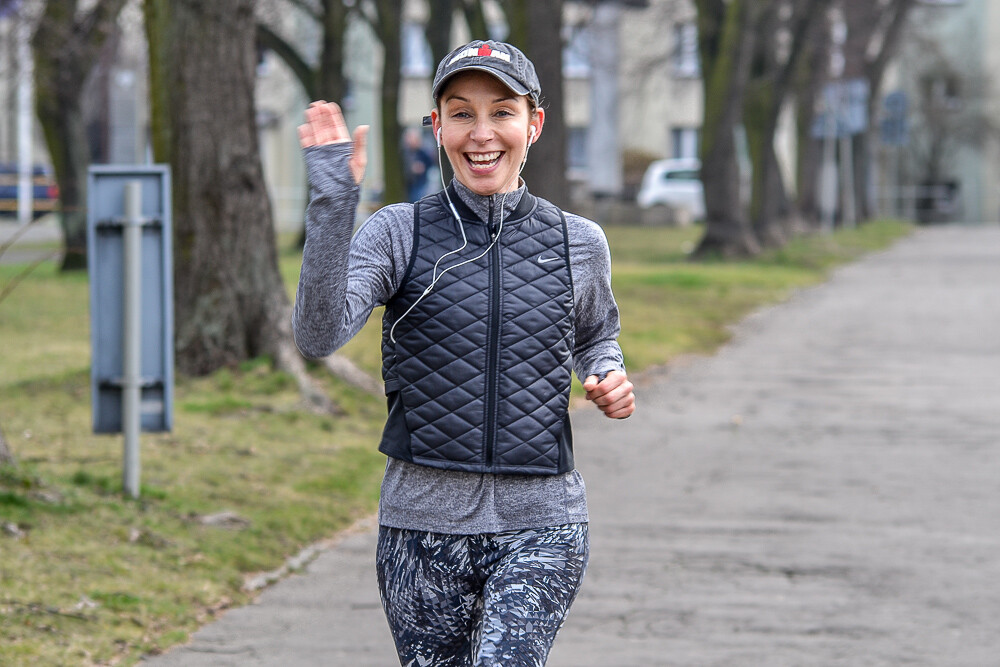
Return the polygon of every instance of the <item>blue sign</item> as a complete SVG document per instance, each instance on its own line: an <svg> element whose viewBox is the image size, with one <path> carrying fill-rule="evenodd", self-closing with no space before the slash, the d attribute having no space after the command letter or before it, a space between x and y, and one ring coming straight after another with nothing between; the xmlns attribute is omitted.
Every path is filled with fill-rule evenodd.
<svg viewBox="0 0 1000 667"><path fill-rule="evenodd" d="M825 85L821 99L821 110L815 115L811 129L811 137L816 138L834 137L839 138L860 134L868 130L869 122L868 116L869 86L868 81L862 77L843 81L834 81Z"/></svg>
<svg viewBox="0 0 1000 667"><path fill-rule="evenodd" d="M891 146L902 146L908 144L909 134L909 123L907 117L909 102L906 93L902 91L894 91L886 96L883 102L885 113L880 125L880 137L883 144Z"/></svg>
<svg viewBox="0 0 1000 667"><path fill-rule="evenodd" d="M908 110L908 98L905 92L901 91L894 91L886 96L883 102L884 107L887 115L892 116L905 116Z"/></svg>
<svg viewBox="0 0 1000 667"><path fill-rule="evenodd" d="M142 228L141 251L142 276L141 281L141 365L140 418L142 431L171 431L173 411L173 320L171 219L169 167L161 165L122 166L103 165L90 167L88 178L88 215L87 219L92 351L91 381L94 433L118 433L122 431L123 350L124 236L125 219L124 200L126 183L140 181Z"/></svg>
<svg viewBox="0 0 1000 667"><path fill-rule="evenodd" d="M903 146L908 143L909 135L909 124L905 118L886 117L881 121L880 132L880 137L883 144L891 146Z"/></svg>

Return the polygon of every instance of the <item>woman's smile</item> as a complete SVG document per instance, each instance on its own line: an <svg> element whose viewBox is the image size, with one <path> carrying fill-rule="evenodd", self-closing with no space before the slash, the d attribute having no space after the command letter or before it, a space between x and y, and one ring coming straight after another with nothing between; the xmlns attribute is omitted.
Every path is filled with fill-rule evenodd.
<svg viewBox="0 0 1000 667"><path fill-rule="evenodd" d="M501 151L493 151L485 153L466 153L465 156L473 171L484 173L491 171L497 167L504 153Z"/></svg>
<svg viewBox="0 0 1000 667"><path fill-rule="evenodd" d="M526 155L531 128L535 128L534 137L538 137L544 117L542 110L532 110L525 96L516 95L495 77L479 70L459 73L449 81L442 93L439 107L432 112L436 131L440 131L440 142L454 170L456 179L478 195L488 195L515 190L520 184L518 177L522 162Z"/></svg>

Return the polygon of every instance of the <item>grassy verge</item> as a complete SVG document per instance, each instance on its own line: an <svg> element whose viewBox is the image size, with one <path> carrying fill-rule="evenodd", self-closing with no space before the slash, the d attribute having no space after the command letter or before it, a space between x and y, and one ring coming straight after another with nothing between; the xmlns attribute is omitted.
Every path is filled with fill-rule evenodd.
<svg viewBox="0 0 1000 667"><path fill-rule="evenodd" d="M174 432L142 436L143 499L129 502L120 496L120 437L90 433L88 310L86 276L60 275L49 265L38 268L0 307L0 425L20 460L19 469L0 469L0 564L0 664L131 664L143 654L173 645L219 610L252 599L242 586L248 575L277 568L287 556L374 510L383 461L375 448L385 410L382 403L327 378L323 381L350 416L337 419L302 412L292 381L260 360L197 379L178 379ZM830 267L887 244L909 230L905 225L877 222L859 230L797 241L782 251L749 262L692 264L683 258L699 231L612 226L607 230L614 258L614 284L623 320L622 343L632 370L666 362L680 353L710 351L728 338L728 326L757 306L785 298L791 290L820 281ZM373 321L344 351L373 372L378 368L379 322ZM297 276L299 257L288 249L282 255L282 268L291 291ZM0 265L0 287L22 267Z"/></svg>
<svg viewBox="0 0 1000 667"><path fill-rule="evenodd" d="M813 236L796 239L784 248L747 261L688 262L686 257L702 233L699 228L654 231L641 227L611 227L606 230L612 253L614 292L621 312L622 330L620 339L628 369L639 370L665 363L681 354L711 352L731 337L730 326L756 308L784 300L793 290L821 282L831 268L888 245L911 229L906 223L880 221L850 230L841 230L830 236Z"/></svg>

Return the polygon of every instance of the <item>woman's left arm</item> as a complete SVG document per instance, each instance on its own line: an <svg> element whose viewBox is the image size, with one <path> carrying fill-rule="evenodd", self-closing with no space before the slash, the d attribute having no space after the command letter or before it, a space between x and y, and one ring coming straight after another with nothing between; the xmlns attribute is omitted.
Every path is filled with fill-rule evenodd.
<svg viewBox="0 0 1000 667"><path fill-rule="evenodd" d="M567 213L567 222L569 226L570 261L574 287L576 326L575 335L574 370L583 383L588 398L610 418L626 418L635 410L635 400L632 383L628 380L620 347L617 340L620 330L619 312L611 287L611 259L607 240L600 226L589 220Z"/></svg>

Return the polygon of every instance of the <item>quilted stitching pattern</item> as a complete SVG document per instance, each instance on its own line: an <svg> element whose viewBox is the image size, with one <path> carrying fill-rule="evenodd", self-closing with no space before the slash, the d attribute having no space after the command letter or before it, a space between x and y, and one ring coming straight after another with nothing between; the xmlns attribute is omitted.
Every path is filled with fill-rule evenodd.
<svg viewBox="0 0 1000 667"><path fill-rule="evenodd" d="M431 279L433 264L442 255L456 248L460 234L453 219L443 206L422 206L419 248L408 282L387 309L383 327L384 377L401 392L412 459L421 464L481 472L554 473L572 463L560 458L560 441L565 435L571 367L573 301L563 224L557 208L539 200L539 210L528 218L506 225L500 241L500 354L497 384L497 424L493 467L487 465L485 450L487 347L491 301L489 255L445 274L433 289L396 328L396 345L387 339L388 327L417 299ZM445 258L441 269L482 253L490 243L483 224L466 225L470 245L462 252Z"/></svg>

